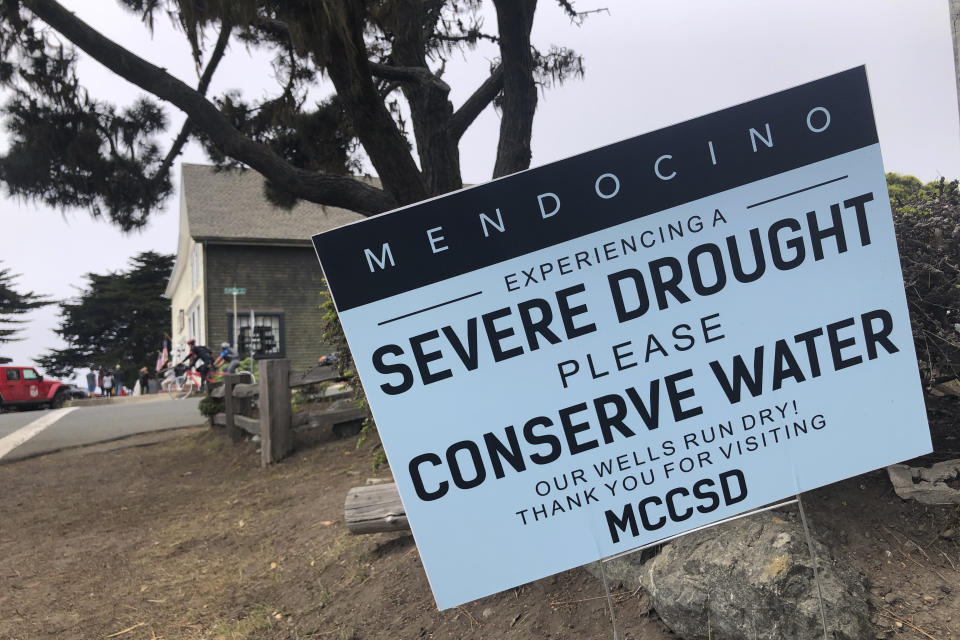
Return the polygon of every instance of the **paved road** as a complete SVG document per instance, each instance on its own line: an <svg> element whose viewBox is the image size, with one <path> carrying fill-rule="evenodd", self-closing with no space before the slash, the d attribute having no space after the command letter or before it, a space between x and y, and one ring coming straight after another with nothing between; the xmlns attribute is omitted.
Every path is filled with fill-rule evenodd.
<svg viewBox="0 0 960 640"><path fill-rule="evenodd" d="M25 411L0 414L0 464L69 447L97 443L146 432L198 425L204 422L198 410L199 397L182 400L170 400L165 398L154 401L134 402L41 411Z"/></svg>

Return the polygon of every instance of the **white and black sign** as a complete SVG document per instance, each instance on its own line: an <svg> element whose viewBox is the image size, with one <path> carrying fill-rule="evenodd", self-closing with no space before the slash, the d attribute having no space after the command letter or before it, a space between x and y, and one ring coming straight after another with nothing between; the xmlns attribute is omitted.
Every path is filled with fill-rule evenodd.
<svg viewBox="0 0 960 640"><path fill-rule="evenodd" d="M438 604L444 608L661 539L769 502L931 450L866 73L862 67L558 162L314 236L314 242L360 373Z"/></svg>

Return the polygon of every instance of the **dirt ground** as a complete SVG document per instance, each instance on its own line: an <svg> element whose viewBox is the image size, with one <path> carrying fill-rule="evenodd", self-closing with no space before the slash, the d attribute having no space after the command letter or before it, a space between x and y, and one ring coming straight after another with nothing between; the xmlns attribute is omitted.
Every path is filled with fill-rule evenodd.
<svg viewBox="0 0 960 640"><path fill-rule="evenodd" d="M347 489L388 473L371 471L373 440L356 447L356 438L301 440L292 459L261 471L254 443L231 444L221 431L204 427L59 453L0 466L0 638L14 640L57 638L180 639L239 639L496 638L614 638L604 585L580 568L443 612L437 612L411 535L398 533L352 536L343 525L343 504ZM876 471L805 495L811 526L842 560L863 569L870 582L877 638L960 639L960 508L905 503L894 494L884 471ZM642 593L620 587L613 590L619 637L649 640L672 638ZM930 413L937 452L922 462L960 457L960 398L931 400Z"/></svg>

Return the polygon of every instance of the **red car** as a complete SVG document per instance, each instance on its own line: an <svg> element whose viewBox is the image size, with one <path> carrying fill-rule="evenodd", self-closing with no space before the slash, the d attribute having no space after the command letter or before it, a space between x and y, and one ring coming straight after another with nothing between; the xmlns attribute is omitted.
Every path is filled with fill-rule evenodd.
<svg viewBox="0 0 960 640"><path fill-rule="evenodd" d="M70 396L68 386L58 381L52 380L45 380L33 367L26 367L3 365L0 369L0 411L13 406L27 408L61 408Z"/></svg>

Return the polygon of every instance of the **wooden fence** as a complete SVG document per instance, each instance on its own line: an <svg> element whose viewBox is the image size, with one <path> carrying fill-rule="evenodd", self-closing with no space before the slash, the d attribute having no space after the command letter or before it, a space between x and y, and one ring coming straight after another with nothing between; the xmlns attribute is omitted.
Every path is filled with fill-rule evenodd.
<svg viewBox="0 0 960 640"><path fill-rule="evenodd" d="M291 372L288 359L264 359L259 361L259 380L257 384L241 383L247 376L223 375L224 383L210 394L224 399L224 412L214 415L213 423L225 426L229 437L236 442L244 432L261 437L261 465L265 466L283 459L293 451L293 430L300 428L336 428L349 424L354 425L366 418L366 410L354 406L340 394L328 395L324 398L331 405L321 410L305 411L294 414L291 407L292 389L338 379L335 367L317 367L305 372ZM258 404L259 418L251 417L254 398Z"/></svg>

